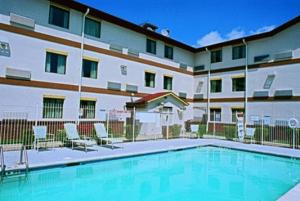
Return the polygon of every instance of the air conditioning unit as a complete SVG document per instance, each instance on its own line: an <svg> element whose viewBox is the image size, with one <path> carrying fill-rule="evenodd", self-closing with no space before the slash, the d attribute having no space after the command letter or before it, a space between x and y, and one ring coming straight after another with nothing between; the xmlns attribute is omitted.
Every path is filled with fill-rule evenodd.
<svg viewBox="0 0 300 201"><path fill-rule="evenodd" d="M119 45L114 44L110 44L110 50L121 53L123 53L123 47Z"/></svg>
<svg viewBox="0 0 300 201"><path fill-rule="evenodd" d="M33 19L22 16L12 13L10 13L10 23L13 24L24 26L28 28L34 29L35 27L35 21Z"/></svg>
<svg viewBox="0 0 300 201"><path fill-rule="evenodd" d="M261 62L268 61L270 58L269 59L270 55L268 54L264 54L266 55L259 55L254 57L254 62Z"/></svg>
<svg viewBox="0 0 300 201"><path fill-rule="evenodd" d="M194 72L196 72L201 71L205 69L205 65L197 65L199 66L194 66Z"/></svg>
<svg viewBox="0 0 300 201"><path fill-rule="evenodd" d="M31 72L29 71L22 70L10 68L6 68L6 78L14 79L23 80L30 80L31 78Z"/></svg>
<svg viewBox="0 0 300 201"><path fill-rule="evenodd" d="M275 54L274 55L274 60L284 60L289 59L293 57L293 55L292 51L285 51L287 52L282 52Z"/></svg>

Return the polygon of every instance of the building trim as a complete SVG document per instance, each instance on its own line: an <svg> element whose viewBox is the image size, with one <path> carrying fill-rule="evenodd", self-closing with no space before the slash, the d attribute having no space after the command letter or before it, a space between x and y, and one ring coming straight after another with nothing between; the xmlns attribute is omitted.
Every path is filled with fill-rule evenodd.
<svg viewBox="0 0 300 201"><path fill-rule="evenodd" d="M61 55L68 56L68 52L58 50L51 48L46 48L46 52L57 54Z"/></svg>
<svg viewBox="0 0 300 201"><path fill-rule="evenodd" d="M28 87L41 88L45 88L59 90L78 91L78 85L74 85L58 83L39 81L33 81L17 80L0 77L0 84L17 86ZM126 96L131 97L132 93L131 92L111 90L103 88L84 86L82 86L82 92L113 95ZM248 98L249 102L261 102L292 101L292 102L296 101L300 101L300 96L294 96L290 97L274 97L262 98L264 99L251 97ZM210 99L212 103L213 102L223 103L232 102L244 102L244 97L237 97L235 98L216 98ZM208 99L196 99L188 98L183 100L192 103L206 103ZM135 98L136 97L142 97L150 94L148 93L134 93Z"/></svg>
<svg viewBox="0 0 300 201"><path fill-rule="evenodd" d="M193 72L179 68L179 67L163 64L158 62L145 59L128 55L117 52L112 51L107 49L101 48L94 46L85 44L83 49L111 56L136 62L168 70L193 76ZM16 27L2 23L0 23L0 30L3 30L9 32L27 36L30 37L43 40L60 44L76 48L80 48L80 42L78 42L46 34Z"/></svg>
<svg viewBox="0 0 300 201"><path fill-rule="evenodd" d="M296 64L300 63L300 58L296 58L294 59L290 59L282 61L273 61L275 62L257 64L248 65L248 69L256 69L274 67L278 67L284 65ZM210 71L211 74L214 74L228 72L244 70L245 68L244 64L243 66L227 67L225 67L221 69L215 69ZM208 71L203 71L199 72L195 72L194 75L194 76L203 75L207 75L208 73Z"/></svg>

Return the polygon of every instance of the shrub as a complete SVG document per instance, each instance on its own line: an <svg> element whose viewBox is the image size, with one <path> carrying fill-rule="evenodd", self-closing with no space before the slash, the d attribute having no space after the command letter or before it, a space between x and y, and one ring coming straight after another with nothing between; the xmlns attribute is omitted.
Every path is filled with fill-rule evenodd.
<svg viewBox="0 0 300 201"><path fill-rule="evenodd" d="M261 140L262 132L263 130L263 140L265 141L269 140L270 130L269 128L265 127L264 128L260 127L256 127L255 130L254 137L255 141L260 143L262 139Z"/></svg>
<svg viewBox="0 0 300 201"><path fill-rule="evenodd" d="M128 125L126 125L126 131L125 136L127 140L132 140L133 138L133 131L132 133L133 129L132 126L134 125L130 124ZM139 134L141 127L141 126L138 121L136 121L134 131L135 131L134 138L135 140Z"/></svg>
<svg viewBox="0 0 300 201"><path fill-rule="evenodd" d="M170 125L170 130L171 136L172 138L176 138L177 136L177 139L180 135L181 129L181 125L176 124L171 126Z"/></svg>
<svg viewBox="0 0 300 201"><path fill-rule="evenodd" d="M66 133L67 132L63 129L59 129L61 130L57 130L55 137L54 135L54 140L57 141L65 142L67 138Z"/></svg>
<svg viewBox="0 0 300 201"><path fill-rule="evenodd" d="M199 125L198 131L197 135L198 133L198 137L202 138L205 133L206 135L206 125Z"/></svg>
<svg viewBox="0 0 300 201"><path fill-rule="evenodd" d="M236 126L234 125L225 125L224 128L225 138L229 140L233 140L236 136L236 131L237 133Z"/></svg>

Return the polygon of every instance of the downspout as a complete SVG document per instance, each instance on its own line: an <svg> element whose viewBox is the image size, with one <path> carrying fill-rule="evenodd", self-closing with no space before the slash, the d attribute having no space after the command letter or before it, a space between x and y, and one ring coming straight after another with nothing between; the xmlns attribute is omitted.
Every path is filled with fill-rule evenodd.
<svg viewBox="0 0 300 201"><path fill-rule="evenodd" d="M210 118L210 78L211 74L210 76L211 67L210 56L211 58L210 54L210 50L209 52L208 48L206 48L206 52L208 53L209 60L208 58L209 62L208 70L207 85L207 116L206 129L206 133L208 133L209 124Z"/></svg>
<svg viewBox="0 0 300 201"><path fill-rule="evenodd" d="M81 39L81 47L80 52L81 50L80 61L79 73L80 75L78 91L79 95L78 116L78 123L79 125L80 115L80 102L81 98L82 82L82 69L83 61L84 45L84 39L85 33L84 35L85 27L85 19L88 14L90 10L88 7L84 15L83 16L82 26Z"/></svg>
<svg viewBox="0 0 300 201"><path fill-rule="evenodd" d="M246 134L247 130L247 118L248 110L247 112L248 108L248 95L247 97L248 91L248 45L245 40L244 38L243 41L243 42L245 46L245 92L244 109L244 130L246 135L247 133Z"/></svg>

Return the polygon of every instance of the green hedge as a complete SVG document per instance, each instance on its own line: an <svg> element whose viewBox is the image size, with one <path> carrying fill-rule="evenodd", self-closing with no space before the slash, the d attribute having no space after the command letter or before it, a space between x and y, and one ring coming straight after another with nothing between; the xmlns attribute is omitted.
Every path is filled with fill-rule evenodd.
<svg viewBox="0 0 300 201"><path fill-rule="evenodd" d="M229 140L234 140L232 139L236 138L237 134L236 136L237 132L236 125L225 125L224 128L225 138Z"/></svg>
<svg viewBox="0 0 300 201"><path fill-rule="evenodd" d="M264 141L268 141L269 139L270 133L270 129L267 127L261 128L263 127L256 127L255 130L254 137L255 141L260 143L262 141L261 136L262 138L262 130L263 132L263 139Z"/></svg>
<svg viewBox="0 0 300 201"><path fill-rule="evenodd" d="M206 135L206 125L199 125L198 132L198 137L202 138L205 133Z"/></svg>

